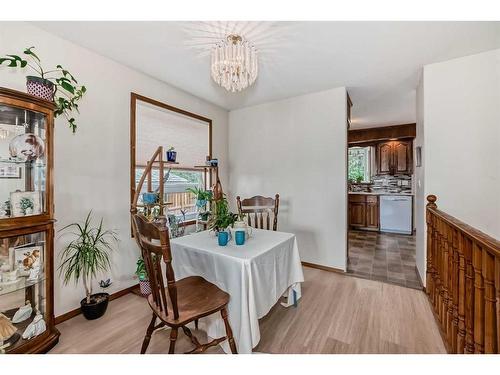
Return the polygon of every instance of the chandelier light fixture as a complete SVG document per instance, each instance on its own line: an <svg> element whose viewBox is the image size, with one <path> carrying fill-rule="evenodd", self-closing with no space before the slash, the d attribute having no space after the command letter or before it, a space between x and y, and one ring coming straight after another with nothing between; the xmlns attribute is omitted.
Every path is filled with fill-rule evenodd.
<svg viewBox="0 0 500 375"><path fill-rule="evenodd" d="M238 92L243 90L254 83L258 74L258 61L257 52L255 46L243 38L239 35L232 34L227 36L226 40L222 40L213 47L211 53L211 76L216 83L230 92Z"/></svg>

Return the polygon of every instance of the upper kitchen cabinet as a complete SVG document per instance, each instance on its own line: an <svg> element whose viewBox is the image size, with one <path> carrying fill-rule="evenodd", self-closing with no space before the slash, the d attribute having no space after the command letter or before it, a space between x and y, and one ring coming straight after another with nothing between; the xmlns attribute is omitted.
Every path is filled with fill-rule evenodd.
<svg viewBox="0 0 500 375"><path fill-rule="evenodd" d="M393 158L394 174L408 174L412 173L412 141L396 141L393 145Z"/></svg>
<svg viewBox="0 0 500 375"><path fill-rule="evenodd" d="M377 170L378 174L392 174L393 155L392 146L391 142L387 142L385 143L381 143L377 144L377 158L376 156L377 164Z"/></svg>
<svg viewBox="0 0 500 375"><path fill-rule="evenodd" d="M397 141L391 141L379 143L377 145L377 150L376 161L378 174L412 174L412 141Z"/></svg>

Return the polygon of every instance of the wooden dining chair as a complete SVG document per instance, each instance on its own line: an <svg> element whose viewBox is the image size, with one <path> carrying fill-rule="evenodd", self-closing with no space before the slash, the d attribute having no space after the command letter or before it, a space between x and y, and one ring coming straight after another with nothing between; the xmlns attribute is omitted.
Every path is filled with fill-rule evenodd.
<svg viewBox="0 0 500 375"><path fill-rule="evenodd" d="M277 226L279 203L279 194L276 194L274 199L269 197L257 196L241 200L240 196L237 196L237 205L239 214L246 214L248 222L248 225L261 229L265 229L270 230L271 213L273 216L273 223L272 230L277 231ZM253 212L253 225L251 218Z"/></svg>
<svg viewBox="0 0 500 375"><path fill-rule="evenodd" d="M157 329L166 326L171 327L169 353L173 355L179 327L189 337L195 348L186 353L201 353L210 347L217 345L227 339L232 353L237 354L236 346L228 319L227 308L230 296L215 285L198 276L192 276L176 281L172 265L172 259L168 229L164 225L149 222L142 214L133 214L134 229L137 241L140 246L148 275L152 293L148 297L148 302L153 313L142 344L141 354L145 354L153 332ZM213 314L219 311L225 324L226 336L215 339L205 344L200 343L187 326L188 323L195 321L196 325L199 318ZM162 259L166 267L166 277L167 287L165 287L161 265ZM158 318L159 324L155 325Z"/></svg>

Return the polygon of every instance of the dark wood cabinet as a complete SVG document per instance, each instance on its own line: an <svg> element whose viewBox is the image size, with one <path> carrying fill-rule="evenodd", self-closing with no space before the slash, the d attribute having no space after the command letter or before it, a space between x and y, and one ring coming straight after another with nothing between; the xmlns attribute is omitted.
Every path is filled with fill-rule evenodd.
<svg viewBox="0 0 500 375"><path fill-rule="evenodd" d="M412 141L389 141L377 144L376 153L377 174L412 174Z"/></svg>
<svg viewBox="0 0 500 375"><path fill-rule="evenodd" d="M404 141L396 141L393 145L393 158L394 174L407 174L412 173L412 142Z"/></svg>
<svg viewBox="0 0 500 375"><path fill-rule="evenodd" d="M366 221L366 227L371 229L375 229L378 230L379 226L379 209L378 196L367 196L366 209L366 215L365 213Z"/></svg>
<svg viewBox="0 0 500 375"><path fill-rule="evenodd" d="M385 143L381 143L377 145L377 168L378 174L392 174L392 155L393 155L391 142L387 142Z"/></svg>
<svg viewBox="0 0 500 375"><path fill-rule="evenodd" d="M355 226L365 227L366 223L366 203L352 202L349 207L350 225Z"/></svg>
<svg viewBox="0 0 500 375"><path fill-rule="evenodd" d="M379 207L378 196L374 195L356 194L351 194L349 197L349 226L359 229L378 230L379 228Z"/></svg>

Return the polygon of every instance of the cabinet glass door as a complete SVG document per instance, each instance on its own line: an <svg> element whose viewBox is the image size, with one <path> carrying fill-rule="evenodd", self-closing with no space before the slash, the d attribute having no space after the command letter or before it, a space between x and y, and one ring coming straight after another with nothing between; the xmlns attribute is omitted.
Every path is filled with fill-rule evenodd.
<svg viewBox="0 0 500 375"><path fill-rule="evenodd" d="M37 232L18 236L0 238L0 328L0 350L10 352L37 336L43 334L46 330L47 315L46 304L46 271L45 267L46 255L46 232Z"/></svg>
<svg viewBox="0 0 500 375"><path fill-rule="evenodd" d="M42 214L47 211L45 190L46 168L46 159L45 155L47 151L46 136L46 128L47 120L44 114L0 103L0 219L23 217Z"/></svg>

